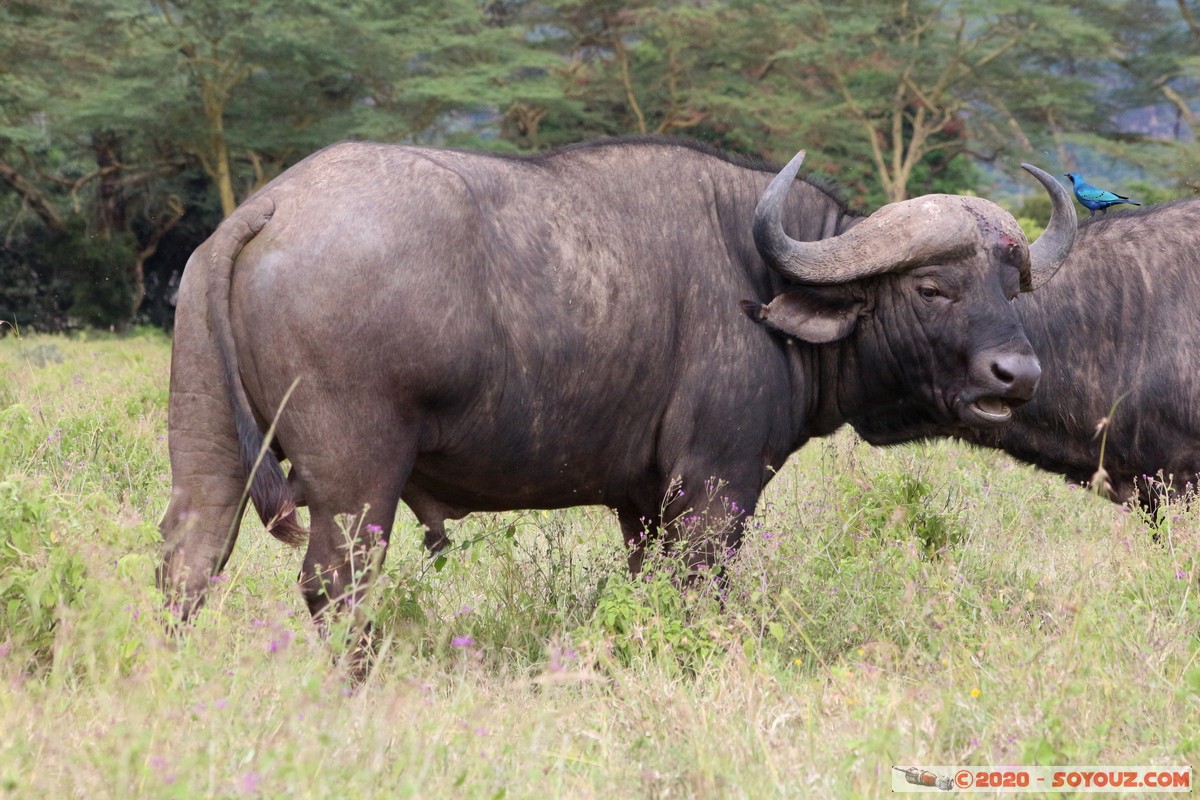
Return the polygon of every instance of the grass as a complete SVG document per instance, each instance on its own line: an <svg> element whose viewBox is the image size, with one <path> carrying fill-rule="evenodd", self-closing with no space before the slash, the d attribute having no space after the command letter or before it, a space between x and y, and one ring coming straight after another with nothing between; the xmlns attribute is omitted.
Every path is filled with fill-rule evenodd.
<svg viewBox="0 0 1200 800"><path fill-rule="evenodd" d="M1195 764L1200 758L1200 509L1172 506L1159 524L1160 543L1138 516L996 454L945 442L887 450L871 449L846 432L803 448L770 486L730 575L724 606L702 596L681 597L663 570L637 583L627 579L615 519L601 508L475 516L452 527L459 546L437 569L422 556L417 523L403 511L371 610L383 640L377 672L355 693L310 624L294 585L300 558L248 520L230 565L193 629L174 640L164 634L153 579L160 515L170 487L165 437L169 341L145 332L131 337L4 338L0 345L0 798L83 797L877 797L889 792L892 764Z"/></svg>

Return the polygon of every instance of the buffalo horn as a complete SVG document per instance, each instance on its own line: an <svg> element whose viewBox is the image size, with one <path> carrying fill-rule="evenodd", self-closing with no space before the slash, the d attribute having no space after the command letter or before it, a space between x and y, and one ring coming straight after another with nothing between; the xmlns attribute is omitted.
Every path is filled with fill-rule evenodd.
<svg viewBox="0 0 1200 800"><path fill-rule="evenodd" d="M1020 165L1041 183L1050 195L1052 204L1051 216L1047 228L1030 247L1030 276L1022 275L1022 291L1033 291L1043 285L1055 275L1066 259L1072 248L1077 230L1077 218L1074 204L1064 187L1051 175L1028 163Z"/></svg>
<svg viewBox="0 0 1200 800"><path fill-rule="evenodd" d="M932 262L969 256L977 246L977 212L968 213L964 202L976 199L945 195L930 195L886 205L841 235L813 242L798 241L787 236L782 227L783 201L806 155L803 150L774 178L761 197L754 216L753 229L755 243L764 260L776 271L796 282L810 284L836 284Z"/></svg>

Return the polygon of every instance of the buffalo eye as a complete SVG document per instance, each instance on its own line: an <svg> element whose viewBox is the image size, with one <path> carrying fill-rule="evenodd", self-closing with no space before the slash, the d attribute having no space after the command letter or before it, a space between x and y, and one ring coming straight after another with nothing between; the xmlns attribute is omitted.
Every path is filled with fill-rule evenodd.
<svg viewBox="0 0 1200 800"><path fill-rule="evenodd" d="M945 296L941 290L937 286L929 284L920 284L917 288L917 292L921 298L927 301L933 301L939 298L944 298Z"/></svg>

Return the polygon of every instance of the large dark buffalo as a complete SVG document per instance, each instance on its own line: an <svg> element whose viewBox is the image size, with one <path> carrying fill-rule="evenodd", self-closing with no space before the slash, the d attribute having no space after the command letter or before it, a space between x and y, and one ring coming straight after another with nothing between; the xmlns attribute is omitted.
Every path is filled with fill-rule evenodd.
<svg viewBox="0 0 1200 800"><path fill-rule="evenodd" d="M602 504L615 510L637 570L646 531L662 530L697 567L737 542L765 484L794 449L898 397L944 422L992 428L1032 396L1041 371L1010 301L1050 278L1070 250L1077 224L1070 198L1052 177L1031 169L1051 193L1057 210L1050 230L1029 247L1011 215L979 198L935 195L890 205L862 219L812 183L795 180L803 153L777 176L698 147L661 139L581 145L526 159L372 143L344 143L318 152L275 179L235 211L191 257L179 289L169 407L172 497L161 522L165 552L159 580L186 617L232 552L251 472L250 499L276 537L300 540L295 506L308 504L311 530L301 573L302 592L315 615L333 599L353 603L351 537L388 532L401 499L424 525L431 549L445 544L444 521L478 511ZM276 437L255 470L265 432L277 416Z"/></svg>
<svg viewBox="0 0 1200 800"><path fill-rule="evenodd" d="M1101 446L1109 496L1116 502L1135 500L1152 512L1163 496L1163 481L1177 489L1195 482L1200 469L1200 370L1195 367L1200 339L1200 201L1192 200L1084 221L1063 274L1035 294L1019 297L1015 306L1044 371L1035 399L1014 411L1012 424L992 430L972 429L905 398L852 417L853 427L871 444L889 444L938 436L954 436L978 445L1001 449L1024 461L1088 484L1101 464ZM1106 435L1099 432L1100 422L1109 418Z"/></svg>

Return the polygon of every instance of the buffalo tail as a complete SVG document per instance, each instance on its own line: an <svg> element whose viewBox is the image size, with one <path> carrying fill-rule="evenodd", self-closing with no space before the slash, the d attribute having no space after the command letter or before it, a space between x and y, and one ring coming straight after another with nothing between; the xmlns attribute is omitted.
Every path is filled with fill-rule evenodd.
<svg viewBox="0 0 1200 800"><path fill-rule="evenodd" d="M270 198L260 195L246 202L221 224L214 235L208 296L209 321L215 336L240 447L240 458L245 475L249 476L249 498L264 525L273 536L290 545L299 545L309 533L299 522L293 495L278 459L269 446L255 419L240 376L230 314L230 293L233 267L240 251L271 219L276 207Z"/></svg>

